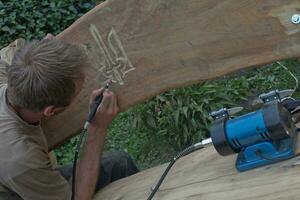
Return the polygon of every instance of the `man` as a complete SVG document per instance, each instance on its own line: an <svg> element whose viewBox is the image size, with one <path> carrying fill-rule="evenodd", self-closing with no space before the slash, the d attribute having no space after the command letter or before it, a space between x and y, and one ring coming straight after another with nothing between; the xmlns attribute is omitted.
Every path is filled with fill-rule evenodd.
<svg viewBox="0 0 300 200"><path fill-rule="evenodd" d="M41 118L46 117L51 117L65 110L74 100L82 88L84 80L84 68L87 64L87 59L83 50L77 46L53 39L49 39L50 35L45 39L28 44L18 50L13 57L8 55L25 42L17 42L1 53L1 57L5 57L7 62L7 83L0 84L0 185L7 190L16 194L23 200L69 200L71 196L71 188L67 181L51 163L49 158L47 142L41 128ZM103 158L102 165L98 162L103 148L108 126L119 111L115 94L109 90L97 89L91 95L90 104L99 95L103 94L103 100L97 111L95 116L88 129L88 135L77 167L75 200L87 200L92 198L94 191L117 179L133 174L138 171L132 160L124 153L114 152L112 158ZM66 172L70 174L71 168L69 167ZM100 167L100 178L98 179Z"/></svg>

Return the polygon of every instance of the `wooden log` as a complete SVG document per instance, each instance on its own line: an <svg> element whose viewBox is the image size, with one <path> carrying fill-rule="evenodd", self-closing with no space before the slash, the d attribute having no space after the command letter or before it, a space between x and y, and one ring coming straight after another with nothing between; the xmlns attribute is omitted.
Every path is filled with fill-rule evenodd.
<svg viewBox="0 0 300 200"><path fill-rule="evenodd" d="M120 108L123 112L127 108L170 89L185 86L205 80L216 78L234 71L245 68L288 58L299 57L300 53L300 25L292 24L291 19L292 15L300 10L300 0L183 0L107 0L82 17L57 37L62 40L83 45L90 58L91 62L87 69L87 76L84 88L76 102L67 111L48 121L44 122L44 129L50 149L55 147L78 132L82 126L87 115L89 94L92 90L101 86L106 79L112 79L115 83L111 89L118 95Z"/></svg>
<svg viewBox="0 0 300 200"><path fill-rule="evenodd" d="M204 149L200 150L177 161L163 182L159 190L152 200L228 200L298 200L300 195L300 157L298 157L282 162L243 172L237 172L235 165L236 155L224 157L220 156L215 150L213 145ZM95 195L94 200L146 200L150 193L150 188L155 185L165 169L167 165L163 165L150 169L112 183L100 191ZM300 137L298 137L297 152L300 152Z"/></svg>

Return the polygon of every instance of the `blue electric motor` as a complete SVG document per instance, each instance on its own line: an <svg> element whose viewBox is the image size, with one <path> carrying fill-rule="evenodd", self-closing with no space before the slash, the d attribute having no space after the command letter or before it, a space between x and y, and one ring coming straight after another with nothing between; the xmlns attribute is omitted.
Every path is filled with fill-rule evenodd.
<svg viewBox="0 0 300 200"><path fill-rule="evenodd" d="M292 157L295 153L296 129L291 117L290 113L283 105L281 101L277 99L273 100L267 99L264 105L260 110L243 115L235 118L231 118L225 108L213 114L214 121L211 128L211 136L214 146L218 153L224 156L231 154L238 153L238 156L236 162L236 166L237 170L242 171L248 170L257 167L276 162Z"/></svg>

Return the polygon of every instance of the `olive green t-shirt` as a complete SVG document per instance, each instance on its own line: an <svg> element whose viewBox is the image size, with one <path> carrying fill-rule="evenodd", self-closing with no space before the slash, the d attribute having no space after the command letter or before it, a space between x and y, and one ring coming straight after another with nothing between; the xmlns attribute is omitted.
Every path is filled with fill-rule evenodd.
<svg viewBox="0 0 300 200"><path fill-rule="evenodd" d="M7 84L3 83L2 78L6 75L3 71L3 63L0 63L0 91L0 186L11 192L18 194L23 200L67 200L71 199L71 188L67 182L53 166L50 160L48 152L48 146L44 135L40 125L31 125L22 120L8 105L6 97L6 92Z"/></svg>

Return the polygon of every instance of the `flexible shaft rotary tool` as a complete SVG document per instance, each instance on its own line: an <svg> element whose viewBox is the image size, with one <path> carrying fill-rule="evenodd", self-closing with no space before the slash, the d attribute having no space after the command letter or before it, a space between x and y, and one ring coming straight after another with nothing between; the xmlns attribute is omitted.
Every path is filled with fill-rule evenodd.
<svg viewBox="0 0 300 200"><path fill-rule="evenodd" d="M300 102L290 97L294 90L276 90L260 95L259 98L262 103L261 109L247 114L236 117L231 117L242 109L240 107L231 109L222 109L211 113L211 116L214 120L211 127L211 136L212 142L216 150L219 154L224 156L237 153L236 167L238 171L243 171L280 161L293 157L295 154L295 146L297 138L297 129L291 117L291 113L295 112L300 105Z"/></svg>
<svg viewBox="0 0 300 200"><path fill-rule="evenodd" d="M276 90L259 95L259 100L262 106L259 110L236 117L232 117L244 108L239 107L228 109L223 108L210 114L213 119L211 127L211 137L201 141L186 148L173 158L160 178L155 187L151 188L151 192L147 200L151 200L159 188L171 168L177 160L186 155L202 148L211 143L213 144L218 153L224 156L237 153L236 167L238 171L244 171L291 158L300 155L295 153L295 149L297 137L297 129L291 115L299 111L300 101L290 97L295 90L288 89L280 91Z"/></svg>

